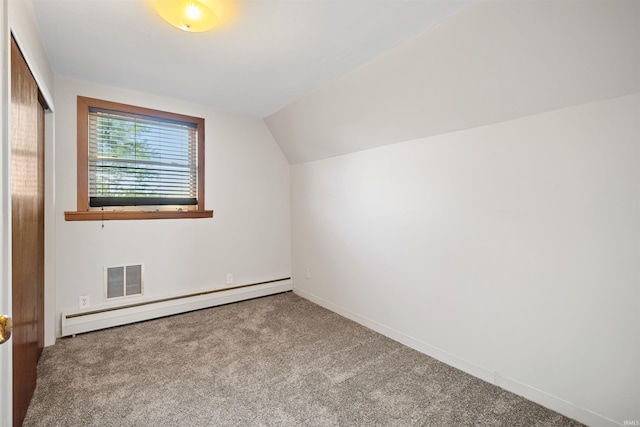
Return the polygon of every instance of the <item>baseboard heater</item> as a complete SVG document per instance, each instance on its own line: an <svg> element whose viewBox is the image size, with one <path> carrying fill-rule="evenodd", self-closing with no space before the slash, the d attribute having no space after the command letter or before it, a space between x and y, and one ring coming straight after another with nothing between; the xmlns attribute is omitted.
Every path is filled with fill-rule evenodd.
<svg viewBox="0 0 640 427"><path fill-rule="evenodd" d="M61 336L68 336L152 319L230 303L290 291L294 288L291 277L279 279L195 293L133 303L120 306L107 307L91 310L62 313L61 326Z"/></svg>

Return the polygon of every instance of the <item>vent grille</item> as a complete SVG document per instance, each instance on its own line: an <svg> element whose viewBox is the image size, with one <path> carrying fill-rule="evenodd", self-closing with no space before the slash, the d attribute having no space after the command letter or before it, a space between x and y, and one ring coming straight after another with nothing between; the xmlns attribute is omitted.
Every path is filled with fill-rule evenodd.
<svg viewBox="0 0 640 427"><path fill-rule="evenodd" d="M141 263L136 265L120 266L107 267L105 270L105 277L106 295L107 299L127 297L126 296L142 295L143 289L143 272Z"/></svg>

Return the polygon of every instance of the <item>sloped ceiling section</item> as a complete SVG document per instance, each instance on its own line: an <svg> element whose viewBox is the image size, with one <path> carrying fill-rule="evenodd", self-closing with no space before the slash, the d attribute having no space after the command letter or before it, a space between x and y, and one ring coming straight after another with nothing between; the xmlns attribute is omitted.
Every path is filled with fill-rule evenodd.
<svg viewBox="0 0 640 427"><path fill-rule="evenodd" d="M290 163L301 163L398 142L480 126L579 104L640 92L640 2L632 0L569 1L483 1L472 5L452 18L323 87L266 118L266 122Z"/></svg>

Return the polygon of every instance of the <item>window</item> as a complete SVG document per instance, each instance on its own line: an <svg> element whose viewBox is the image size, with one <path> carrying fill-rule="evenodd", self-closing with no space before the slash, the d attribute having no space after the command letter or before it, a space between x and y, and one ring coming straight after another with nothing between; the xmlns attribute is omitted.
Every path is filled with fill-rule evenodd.
<svg viewBox="0 0 640 427"><path fill-rule="evenodd" d="M90 107L89 114L88 151L89 207L116 206L197 205L197 124L188 122L161 121L156 118L135 117L121 113Z"/></svg>
<svg viewBox="0 0 640 427"><path fill-rule="evenodd" d="M66 220L91 220L213 217L213 212L204 210L204 119L78 96L77 104L78 148L78 159L77 212L65 212Z"/></svg>

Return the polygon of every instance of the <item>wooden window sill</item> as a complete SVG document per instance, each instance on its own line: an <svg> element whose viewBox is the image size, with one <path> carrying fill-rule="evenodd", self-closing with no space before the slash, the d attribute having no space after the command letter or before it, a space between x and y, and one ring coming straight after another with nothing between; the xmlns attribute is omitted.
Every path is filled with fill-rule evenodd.
<svg viewBox="0 0 640 427"><path fill-rule="evenodd" d="M158 219L176 219L199 218L213 218L213 210L200 210L170 211L108 211L69 211L65 212L65 221L85 221L118 220L135 220Z"/></svg>

